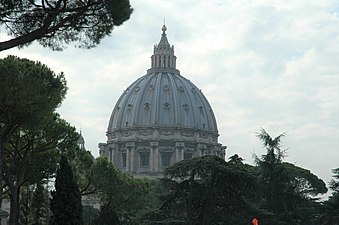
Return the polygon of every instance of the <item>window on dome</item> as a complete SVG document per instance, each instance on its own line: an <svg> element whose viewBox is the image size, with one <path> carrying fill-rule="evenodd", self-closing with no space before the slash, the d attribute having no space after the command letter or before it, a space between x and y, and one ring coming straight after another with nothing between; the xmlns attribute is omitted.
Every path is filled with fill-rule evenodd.
<svg viewBox="0 0 339 225"><path fill-rule="evenodd" d="M126 166L127 162L126 164L127 157L126 153L122 153L121 156L122 154L122 167L125 168L126 168Z"/></svg>
<svg viewBox="0 0 339 225"><path fill-rule="evenodd" d="M161 154L161 159L162 165L163 167L167 167L170 166L171 162L172 152L164 152L162 153Z"/></svg>
<svg viewBox="0 0 339 225"><path fill-rule="evenodd" d="M144 104L145 108L145 110L147 113L150 107L150 103L146 103Z"/></svg>
<svg viewBox="0 0 339 225"><path fill-rule="evenodd" d="M170 105L171 104L167 103L162 104L164 105L164 110L169 110Z"/></svg>
<svg viewBox="0 0 339 225"><path fill-rule="evenodd" d="M148 167L149 165L150 153L148 152L142 152L138 153L140 154L140 166L143 167Z"/></svg>

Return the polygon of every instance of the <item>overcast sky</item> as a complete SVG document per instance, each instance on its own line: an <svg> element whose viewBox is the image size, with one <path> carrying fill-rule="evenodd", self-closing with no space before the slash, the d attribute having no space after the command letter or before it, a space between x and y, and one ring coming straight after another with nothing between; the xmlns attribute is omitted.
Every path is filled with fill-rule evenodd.
<svg viewBox="0 0 339 225"><path fill-rule="evenodd" d="M135 80L145 74L149 66L154 44L159 43L164 17L167 28L167 36L170 43L174 45L177 58L177 67L183 76L190 80L201 89L211 104L217 119L220 136L219 142L227 146L227 158L236 153L245 159L246 163L253 164L253 154L262 155L265 151L255 134L263 128L274 137L286 131L286 135L282 142L284 148L288 149L285 160L312 171L326 182L330 181L332 174L331 169L339 167L339 2L335 0L320 0L304 1L240 0L236 1L216 0L207 1L193 0L173 0L169 1L157 0L131 0L134 10L131 19L115 29L110 37L105 38L97 48L86 50L69 47L62 52L55 52L35 44L20 50L12 49L0 53L0 57L12 54L42 62L58 73L63 71L67 78L69 90L66 99L58 110L65 119L83 133L87 149L91 150L94 156L98 156L98 143L107 141L105 135L110 115L115 104L122 92Z"/></svg>

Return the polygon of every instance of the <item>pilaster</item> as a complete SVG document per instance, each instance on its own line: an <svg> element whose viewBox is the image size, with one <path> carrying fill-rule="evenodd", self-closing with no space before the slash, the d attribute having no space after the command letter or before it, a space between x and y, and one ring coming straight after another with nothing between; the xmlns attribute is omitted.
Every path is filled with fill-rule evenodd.
<svg viewBox="0 0 339 225"><path fill-rule="evenodd" d="M184 142L176 142L175 145L176 149L175 154L175 162L176 162L180 161L184 159L184 154L183 156L184 152L183 149L185 146Z"/></svg>
<svg viewBox="0 0 339 225"><path fill-rule="evenodd" d="M128 172L132 172L133 174L134 170L134 157L135 147L135 143L133 142L127 142L126 145L128 157L127 158L128 166L126 162L126 166L128 170Z"/></svg>
<svg viewBox="0 0 339 225"><path fill-rule="evenodd" d="M158 172L159 170L159 151L158 146L159 148L159 142L150 142L151 151L153 152L153 157L154 155L152 162L153 160L153 172Z"/></svg>

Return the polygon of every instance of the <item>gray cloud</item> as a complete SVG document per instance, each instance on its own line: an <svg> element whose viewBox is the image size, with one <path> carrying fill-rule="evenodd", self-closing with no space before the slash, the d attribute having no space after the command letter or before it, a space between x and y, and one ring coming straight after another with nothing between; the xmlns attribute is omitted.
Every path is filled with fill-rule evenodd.
<svg viewBox="0 0 339 225"><path fill-rule="evenodd" d="M136 79L145 74L150 65L150 58L154 44L158 43L164 16L165 17L169 42L175 45L178 67L182 74L198 86L210 101L218 122L221 142L228 146L228 157L236 153L245 158L247 163L253 163L252 154L262 155L265 151L254 134L263 127L274 136L286 131L286 137L282 142L288 150L287 161L294 162L298 165L307 168L328 182L331 177L331 169L338 167L339 153L339 65L337 60L339 53L339 5L335 0L317 1L250 1L246 0L234 1L178 1L139 0L131 2L135 10L131 19L122 26L115 29L111 37L105 39L96 49L82 50L70 47L63 52L53 52L35 44L19 51L15 49L0 53L1 57L10 54L41 61L57 72L64 71L68 80L69 91L66 99L59 111L62 116L83 132L87 148L98 156L97 144L106 140L105 134L111 112L115 103L124 90Z"/></svg>

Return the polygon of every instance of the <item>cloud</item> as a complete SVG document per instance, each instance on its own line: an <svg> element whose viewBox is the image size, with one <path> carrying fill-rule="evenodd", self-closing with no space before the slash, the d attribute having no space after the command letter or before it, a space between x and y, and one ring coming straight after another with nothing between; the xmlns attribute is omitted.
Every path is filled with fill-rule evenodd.
<svg viewBox="0 0 339 225"><path fill-rule="evenodd" d="M260 155L266 153L255 135L263 126L273 137L287 131L283 144L289 149L287 160L310 170L328 182L331 177L331 169L338 167L339 147L339 65L337 61L339 53L339 3L333 0L317 1L255 1L251 0L229 1L178 1L141 0L132 2L134 12L130 20L114 30L111 37L105 38L98 47L90 50L83 50L70 47L63 52L54 52L34 44L19 51L15 49L0 53L1 57L10 54L14 54L43 62L57 72L64 71L68 82L69 90L66 100L59 110L63 117L82 130L88 148L92 151L94 155L98 155L97 143L106 141L105 135L110 115L115 103L124 90L135 80L145 74L150 65L150 58L154 45L160 40L161 26L165 17L169 42L174 45L177 58L177 66L181 73L202 90L212 106L217 119L221 143L228 146L228 157L236 153L245 158L247 163L253 163L252 152Z"/></svg>

